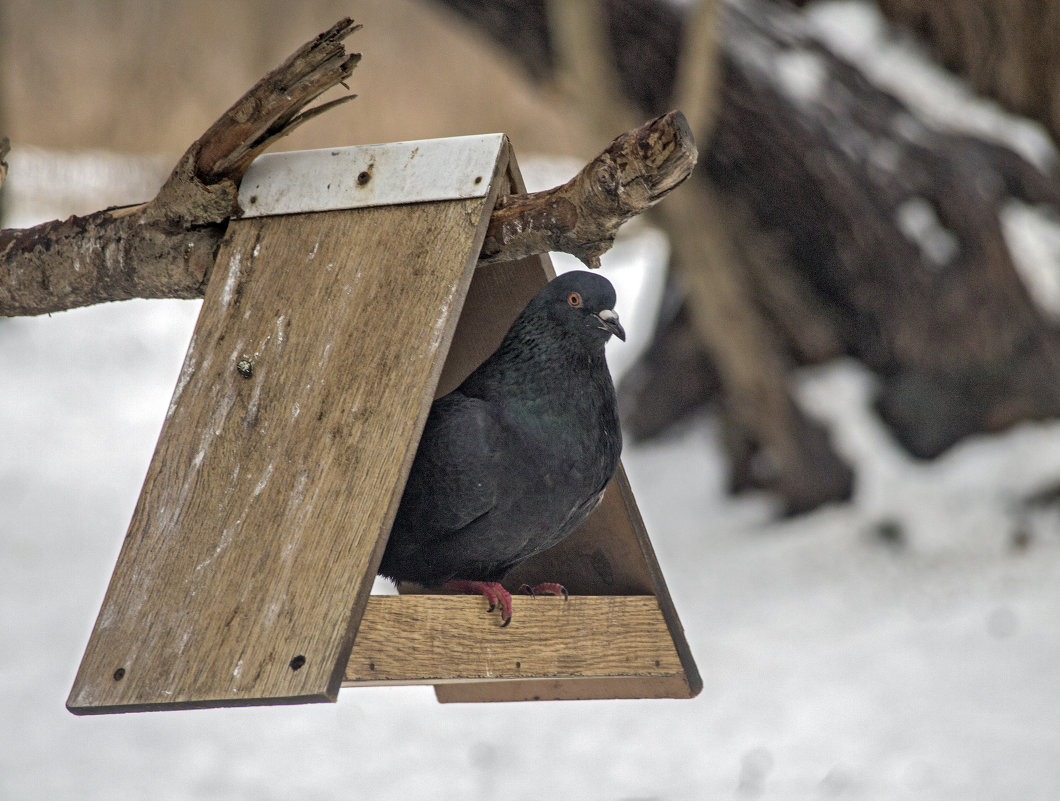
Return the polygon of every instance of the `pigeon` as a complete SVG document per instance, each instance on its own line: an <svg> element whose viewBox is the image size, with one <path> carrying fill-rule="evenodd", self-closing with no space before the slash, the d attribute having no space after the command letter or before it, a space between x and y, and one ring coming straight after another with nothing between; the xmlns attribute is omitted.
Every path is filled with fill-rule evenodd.
<svg viewBox="0 0 1060 801"><path fill-rule="evenodd" d="M512 620L511 594L499 583L513 567L569 536L597 506L617 467L622 445L614 386L605 358L605 345L612 335L624 341L625 332L614 309L616 294L611 282L596 273L572 270L549 281L516 318L496 351L453 391L432 403L378 572L386 578L485 596L491 612L499 605L504 627ZM563 585L547 582L521 590L567 596Z"/></svg>

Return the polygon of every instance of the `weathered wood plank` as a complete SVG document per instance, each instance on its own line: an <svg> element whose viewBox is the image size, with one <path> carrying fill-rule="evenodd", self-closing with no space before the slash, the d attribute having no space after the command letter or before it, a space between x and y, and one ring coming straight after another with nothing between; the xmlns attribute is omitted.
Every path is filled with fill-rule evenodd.
<svg viewBox="0 0 1060 801"><path fill-rule="evenodd" d="M512 623L502 629L498 614L488 614L485 598L455 595L404 595L370 597L346 670L344 686L393 683L410 684L440 684L463 681L617 677L682 677L683 671L658 603L653 596L572 596L568 598L514 596Z"/></svg>
<svg viewBox="0 0 1060 801"><path fill-rule="evenodd" d="M494 198L484 198L233 222L217 265L163 430L109 588L67 705L78 713L185 707L334 700L400 493L467 288Z"/></svg>
<svg viewBox="0 0 1060 801"><path fill-rule="evenodd" d="M654 699L687 699L697 694L691 691L684 673L670 676L653 676L566 678L441 684L435 686L436 699L441 703L473 703L560 700Z"/></svg>

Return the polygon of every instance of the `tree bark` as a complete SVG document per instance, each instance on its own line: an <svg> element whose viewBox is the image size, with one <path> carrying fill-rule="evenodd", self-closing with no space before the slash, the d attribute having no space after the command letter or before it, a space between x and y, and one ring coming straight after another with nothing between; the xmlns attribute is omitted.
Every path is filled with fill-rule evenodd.
<svg viewBox="0 0 1060 801"><path fill-rule="evenodd" d="M783 231L792 268L810 283L826 307L846 352L862 360L883 379L877 406L896 436L914 456L934 457L968 434L1002 428L1024 419L1060 414L1060 338L1021 282L1006 245L999 216L1010 199L1060 206L1057 183L1010 150L988 141L927 126L902 102L873 86L855 69L800 32L797 14L772 3L753 3L746 9L731 7L726 22L727 94L718 131L741 133L718 137L704 157L708 172L732 200L747 203L763 229ZM797 58L807 65L818 82L793 88L780 66Z"/></svg>

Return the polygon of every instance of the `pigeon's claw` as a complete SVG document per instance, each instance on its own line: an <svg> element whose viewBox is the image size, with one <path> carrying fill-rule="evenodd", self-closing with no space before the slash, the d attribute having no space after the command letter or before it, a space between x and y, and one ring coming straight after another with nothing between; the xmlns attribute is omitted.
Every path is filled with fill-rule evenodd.
<svg viewBox="0 0 1060 801"><path fill-rule="evenodd" d="M536 598L537 594L547 594L557 596L562 595L565 601L569 598L569 594L566 588L561 584L553 582L546 582L531 586L524 583L520 588L520 592L527 592L532 598Z"/></svg>
<svg viewBox="0 0 1060 801"><path fill-rule="evenodd" d="M453 579L446 583L443 588L469 594L482 594L490 604L487 613L492 613L499 605L502 615L502 627L509 625L512 617L512 602L511 595L500 583L458 579Z"/></svg>

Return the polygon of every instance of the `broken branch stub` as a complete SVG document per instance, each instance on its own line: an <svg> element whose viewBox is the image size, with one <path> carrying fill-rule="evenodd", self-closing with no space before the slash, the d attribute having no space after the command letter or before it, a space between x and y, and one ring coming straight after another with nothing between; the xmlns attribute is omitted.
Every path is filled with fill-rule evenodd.
<svg viewBox="0 0 1060 801"><path fill-rule="evenodd" d="M610 248L620 225L654 205L690 175L697 161L697 151L692 133L682 112L675 110L621 135L567 183L546 191L508 196L500 200L490 220L479 263L490 264L548 251L570 252L591 268L599 267L601 255Z"/></svg>
<svg viewBox="0 0 1060 801"><path fill-rule="evenodd" d="M351 95L307 111L302 110L325 91L340 84L351 75L361 57L359 53L347 54L343 42L345 38L362 27L349 18L344 18L303 46L261 79L220 117L185 153L155 199L152 214L168 219L177 217L185 226L223 222L241 213L237 200L238 186L250 162L268 146L320 112L356 97Z"/></svg>
<svg viewBox="0 0 1060 801"><path fill-rule="evenodd" d="M10 140L7 136L0 138L0 187L2 187L5 182L8 170L8 165L5 159L10 151Z"/></svg>

